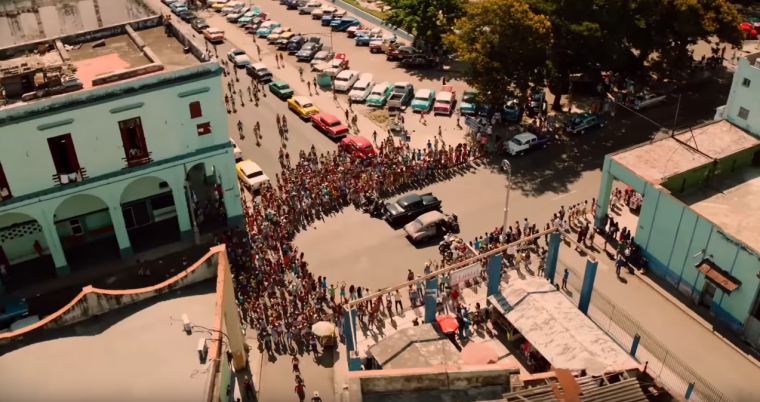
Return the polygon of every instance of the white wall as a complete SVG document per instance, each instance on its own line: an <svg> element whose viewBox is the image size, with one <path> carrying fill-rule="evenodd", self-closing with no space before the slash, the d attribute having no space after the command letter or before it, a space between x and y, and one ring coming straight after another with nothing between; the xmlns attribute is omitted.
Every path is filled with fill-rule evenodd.
<svg viewBox="0 0 760 402"><path fill-rule="evenodd" d="M760 68L755 66L755 61L760 59L760 53L756 53L739 59L739 63L733 79L728 101L723 112L723 117L735 125L744 129L756 136L760 137ZM743 119L737 116L741 107L750 111L747 119ZM743 85L745 78L749 80L749 88Z"/></svg>
<svg viewBox="0 0 760 402"><path fill-rule="evenodd" d="M193 152L199 149L229 141L227 133L227 114L223 104L223 91L220 76L212 76L147 92L143 91L135 96L124 96L124 90L141 83L154 83L185 70L156 74L102 87L91 89L15 107L0 109L0 121L16 113L32 113L38 109L45 110L56 104L91 98L98 93L115 94L108 98L113 100L100 103L90 103L83 107L65 109L55 113L0 127L0 159L14 197L46 189L54 185L52 177L56 172L46 139L59 135L71 134L80 164L91 178L123 169L126 165L125 154L118 122L136 117L141 118L148 150L155 161ZM201 101L203 117L190 119L189 104L194 101ZM198 137L196 124L211 122L212 134ZM40 126L68 120L73 119L71 124L40 130ZM208 91L181 98L177 95L208 87ZM143 103L141 107L114 113L114 109ZM211 70L217 68L206 64L188 69Z"/></svg>

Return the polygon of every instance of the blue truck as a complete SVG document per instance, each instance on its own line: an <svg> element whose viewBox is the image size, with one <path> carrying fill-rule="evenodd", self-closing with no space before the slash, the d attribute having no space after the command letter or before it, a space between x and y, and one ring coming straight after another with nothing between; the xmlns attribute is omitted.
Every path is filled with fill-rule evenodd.
<svg viewBox="0 0 760 402"><path fill-rule="evenodd" d="M506 150L508 154L512 156L523 155L527 152L537 149L546 147L550 142L552 138L548 136L538 135L526 132L514 136L507 144Z"/></svg>
<svg viewBox="0 0 760 402"><path fill-rule="evenodd" d="M564 128L566 132L577 134L585 134L586 130L595 128L604 127L608 121L604 115L593 113L581 113L579 114L575 114L569 119L564 122Z"/></svg>

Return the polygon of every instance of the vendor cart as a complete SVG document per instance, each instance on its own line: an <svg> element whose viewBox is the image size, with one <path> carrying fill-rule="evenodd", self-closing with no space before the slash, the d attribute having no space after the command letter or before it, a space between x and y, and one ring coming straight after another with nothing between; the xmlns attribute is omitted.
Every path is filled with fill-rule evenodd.
<svg viewBox="0 0 760 402"><path fill-rule="evenodd" d="M332 84L332 77L324 71L317 74L317 84L321 87L330 87Z"/></svg>

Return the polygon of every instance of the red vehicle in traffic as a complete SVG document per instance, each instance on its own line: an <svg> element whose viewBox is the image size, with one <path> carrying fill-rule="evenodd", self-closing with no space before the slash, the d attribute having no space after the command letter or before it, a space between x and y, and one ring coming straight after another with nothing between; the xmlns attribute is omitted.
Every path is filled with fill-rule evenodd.
<svg viewBox="0 0 760 402"><path fill-rule="evenodd" d="M346 136L349 131L348 127L341 122L336 116L327 113L321 112L316 114L311 115L311 121L313 126L323 133L332 138L341 138Z"/></svg>
<svg viewBox="0 0 760 402"><path fill-rule="evenodd" d="M341 145L347 152L353 156L364 160L371 159L377 156L377 153L370 141L364 137L360 136L349 136L351 137L346 137L341 140Z"/></svg>

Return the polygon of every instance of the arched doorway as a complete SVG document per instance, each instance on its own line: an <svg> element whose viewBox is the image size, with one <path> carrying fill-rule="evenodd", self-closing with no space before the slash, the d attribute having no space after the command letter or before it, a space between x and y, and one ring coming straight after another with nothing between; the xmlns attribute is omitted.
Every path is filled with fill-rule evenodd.
<svg viewBox="0 0 760 402"><path fill-rule="evenodd" d="M36 219L28 214L11 212L0 215L0 264L4 265L5 272L2 279L3 286L6 293L27 287L38 282L54 278L56 274L55 265L52 258L42 226Z"/></svg>
<svg viewBox="0 0 760 402"><path fill-rule="evenodd" d="M186 191L189 202L189 211L191 215L191 221L196 225L201 233L209 233L226 226L226 213L224 204L221 175L214 165L207 163L201 162L196 164L187 171L186 180Z"/></svg>
<svg viewBox="0 0 760 402"><path fill-rule="evenodd" d="M121 209L128 235L133 251L140 252L180 240L180 234L173 191L169 183L160 178L152 176L144 176L134 180L123 189L120 199Z"/></svg>
<svg viewBox="0 0 760 402"><path fill-rule="evenodd" d="M68 264L72 271L97 263L119 259L119 246L115 235L109 208L106 202L99 197L91 194L80 193L70 196L60 203L56 209L54 215L55 226Z"/></svg>

